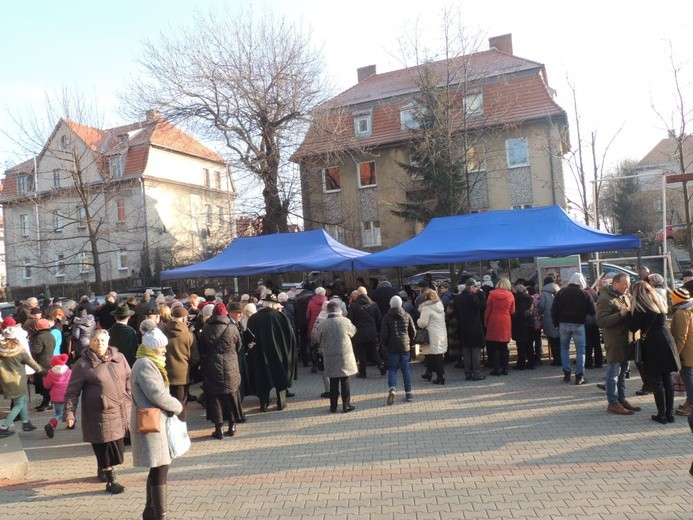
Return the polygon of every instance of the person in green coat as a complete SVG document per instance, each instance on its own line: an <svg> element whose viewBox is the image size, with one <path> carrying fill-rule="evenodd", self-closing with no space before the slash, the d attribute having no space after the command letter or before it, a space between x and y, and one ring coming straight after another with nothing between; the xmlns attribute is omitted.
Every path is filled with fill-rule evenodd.
<svg viewBox="0 0 693 520"><path fill-rule="evenodd" d="M4 422L0 427L0 436L9 436L15 433L10 428L18 414L21 418L23 431L31 431L37 428L31 424L28 415L28 396L27 377L25 365L29 365L37 374L44 374L46 370L34 360L20 343L15 327L8 327L3 333L0 343L0 385L5 398L14 400L14 404Z"/></svg>

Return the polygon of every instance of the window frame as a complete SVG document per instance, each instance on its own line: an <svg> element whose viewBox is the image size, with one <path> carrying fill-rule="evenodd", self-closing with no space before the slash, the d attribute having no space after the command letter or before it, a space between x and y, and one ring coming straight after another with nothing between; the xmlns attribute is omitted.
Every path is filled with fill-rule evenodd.
<svg viewBox="0 0 693 520"><path fill-rule="evenodd" d="M205 188L211 188L211 178L210 169L208 168L203 168L203 183Z"/></svg>
<svg viewBox="0 0 693 520"><path fill-rule="evenodd" d="M359 189L366 188L372 188L377 187L377 171L376 162L373 160L369 161L365 161L357 163L357 181ZM372 184L363 185L361 181L361 164L368 164L372 163L373 165L372 175L373 175L375 182Z"/></svg>
<svg viewBox="0 0 693 520"><path fill-rule="evenodd" d="M421 128L420 122L416 120L415 116L417 108L417 105L413 103L409 103L400 109L400 131L406 131L417 130ZM407 124L412 121L414 125Z"/></svg>
<svg viewBox="0 0 693 520"><path fill-rule="evenodd" d="M53 188L56 189L60 189L61 187L61 181L60 170L58 169L54 169L53 172Z"/></svg>
<svg viewBox="0 0 693 520"><path fill-rule="evenodd" d="M29 235L29 215L27 214L20 214L20 228L21 236L25 238L30 236Z"/></svg>
<svg viewBox="0 0 693 520"><path fill-rule="evenodd" d="M533 204L526 203L528 204L523 204L511 206L511 209L514 210L529 209L533 208Z"/></svg>
<svg viewBox="0 0 693 520"><path fill-rule="evenodd" d="M221 190L222 188L222 178L221 171L217 170L214 170L214 180L215 188Z"/></svg>
<svg viewBox="0 0 693 520"><path fill-rule="evenodd" d="M366 138L372 136L372 110L357 112L353 114L354 126L354 133L357 138ZM360 124L361 120L366 122L366 129L362 131L360 129Z"/></svg>
<svg viewBox="0 0 693 520"><path fill-rule="evenodd" d="M55 278L64 278L66 275L66 268L65 257L62 253L57 255L56 261L56 265Z"/></svg>
<svg viewBox="0 0 693 520"><path fill-rule="evenodd" d="M129 269L128 262L128 251L124 248L120 248L117 252L117 267L119 271L127 270ZM123 263L123 259L125 260Z"/></svg>
<svg viewBox="0 0 693 520"><path fill-rule="evenodd" d="M87 229L87 214L85 206L81 205L77 207L77 229Z"/></svg>
<svg viewBox="0 0 693 520"><path fill-rule="evenodd" d="M116 222L121 224L125 222L126 216L125 199L119 197L116 201Z"/></svg>
<svg viewBox="0 0 693 520"><path fill-rule="evenodd" d="M530 166L530 161L528 139L525 137L516 138L506 139L505 145L506 151L506 162L508 169L526 167ZM526 156L526 162L523 163L511 164L511 151L510 142L524 142L525 146Z"/></svg>
<svg viewBox="0 0 693 520"><path fill-rule="evenodd" d="M206 204L205 213L205 220L206 226L210 226L213 225L213 208L211 204Z"/></svg>
<svg viewBox="0 0 693 520"><path fill-rule="evenodd" d="M124 154L117 154L108 157L109 169L109 175L111 179L118 179L123 178L124 174Z"/></svg>
<svg viewBox="0 0 693 520"><path fill-rule="evenodd" d="M65 227L64 220L64 216L59 209L54 212L54 232L60 233L62 232L64 227Z"/></svg>
<svg viewBox="0 0 693 520"><path fill-rule="evenodd" d="M321 170L322 181L323 193L335 193L341 191L341 168L338 166L328 166ZM327 178L327 172L330 170L334 170L337 169L338 179L338 187L335 189L328 189L326 180ZM333 178L331 175L330 177L332 180Z"/></svg>
<svg viewBox="0 0 693 520"><path fill-rule="evenodd" d="M32 267L31 262L29 258L25 258L23 262L22 269L22 275L23 279L31 279L32 277Z"/></svg>
<svg viewBox="0 0 693 520"><path fill-rule="evenodd" d="M379 220L375 220L371 221L361 221L361 238L363 247L378 247L382 245L381 229ZM370 235L370 239L366 241L367 233Z"/></svg>
<svg viewBox="0 0 693 520"><path fill-rule="evenodd" d="M80 274L88 274L91 270L91 266L89 254L85 251L80 252Z"/></svg>
<svg viewBox="0 0 693 520"><path fill-rule="evenodd" d="M465 117L471 119L478 117L483 116L484 112L483 107L483 91L466 94L464 97L464 109Z"/></svg>
<svg viewBox="0 0 693 520"><path fill-rule="evenodd" d="M35 190L35 183L34 174L30 173L21 173L17 175L16 181L17 193L20 195L28 195Z"/></svg>

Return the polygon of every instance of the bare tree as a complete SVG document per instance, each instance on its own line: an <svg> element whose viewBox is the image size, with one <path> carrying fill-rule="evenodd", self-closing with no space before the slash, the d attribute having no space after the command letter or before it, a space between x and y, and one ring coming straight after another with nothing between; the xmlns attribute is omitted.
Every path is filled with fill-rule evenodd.
<svg viewBox="0 0 693 520"><path fill-rule="evenodd" d="M288 155L296 146L306 127L306 116L327 95L323 78L323 65L319 52L312 47L306 32L283 19L264 14L258 18L252 13L236 14L211 12L196 16L188 26L161 36L155 41L147 41L141 62L146 72L146 77L134 84L128 97L135 106L158 109L166 119L176 122L184 122L207 137L221 141L232 153L232 165L241 184L245 181L239 173L246 172L246 192L255 193L261 189L262 203L254 207L264 207L263 233L287 232L289 214L296 210L298 186L296 169L287 165Z"/></svg>

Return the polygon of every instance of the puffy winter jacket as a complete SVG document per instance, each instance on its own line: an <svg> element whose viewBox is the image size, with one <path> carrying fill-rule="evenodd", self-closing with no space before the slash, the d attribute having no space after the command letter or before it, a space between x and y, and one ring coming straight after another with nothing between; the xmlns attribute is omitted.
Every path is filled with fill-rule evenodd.
<svg viewBox="0 0 693 520"><path fill-rule="evenodd" d="M233 394L239 390L241 382L241 378L237 352L241 349L241 338L236 325L231 324L228 317L212 316L204 325L199 338L199 346L204 382L204 391L210 394Z"/></svg>
<svg viewBox="0 0 693 520"><path fill-rule="evenodd" d="M416 331L412 317L400 307L398 308L390 308L383 319L380 334L382 345L386 348L389 353L396 354L410 351L410 346L414 339Z"/></svg>
<svg viewBox="0 0 693 520"><path fill-rule="evenodd" d="M83 317L75 317L73 321L72 336L73 340L77 340L78 344L73 341L72 349L79 355L83 355L83 350L89 348L90 339L96 328L96 324L94 316L90 314L88 314Z"/></svg>
<svg viewBox="0 0 693 520"><path fill-rule="evenodd" d="M347 316L357 329L357 331L353 339L355 343L373 342L377 340L382 324L382 316L377 304L365 295L359 295L350 307Z"/></svg>
<svg viewBox="0 0 693 520"><path fill-rule="evenodd" d="M67 388L70 380L71 374L70 368L64 365L56 365L49 370L44 377L43 382L44 387L50 390L51 401L55 403L60 403L64 402Z"/></svg>
<svg viewBox="0 0 693 520"><path fill-rule="evenodd" d="M308 322L307 336L311 337L314 325L316 320L322 309L322 305L327 299L325 295L319 295L315 294L311 299L308 304L306 315Z"/></svg>
<svg viewBox="0 0 693 520"><path fill-rule="evenodd" d="M30 348L33 356L37 363L47 370L51 369L50 361L53 356L55 345L55 339L49 330L39 330L30 339Z"/></svg>
<svg viewBox="0 0 693 520"><path fill-rule="evenodd" d="M447 352L448 346L447 330L445 322L445 311L441 302L437 301L428 300L421 303L419 307L420 316L417 323L420 328L427 328L429 335L429 345L424 354L436 355Z"/></svg>

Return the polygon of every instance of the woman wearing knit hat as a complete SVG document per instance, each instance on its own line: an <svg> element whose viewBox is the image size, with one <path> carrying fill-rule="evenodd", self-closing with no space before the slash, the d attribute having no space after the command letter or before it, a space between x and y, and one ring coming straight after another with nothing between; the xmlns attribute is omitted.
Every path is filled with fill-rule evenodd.
<svg viewBox="0 0 693 520"><path fill-rule="evenodd" d="M79 401L82 412L81 417L83 441L91 444L97 460L98 469L97 475L100 480L106 482L106 491L115 494L122 493L125 488L118 483L113 467L124 462L124 438L130 425L131 396L128 382L130 381L130 368L124 356L114 347L108 345L109 336L106 330L98 329L92 337L88 348L72 367L72 373L65 396L65 419L68 429L75 427L75 412Z"/></svg>
<svg viewBox="0 0 693 520"><path fill-rule="evenodd" d="M133 465L137 467L149 467L149 472L146 485L146 504L142 515L143 519L166 518L167 506L167 477L171 459L166 431L166 416L180 413L182 409L181 403L169 394L169 377L166 367L166 348L169 340L159 328L154 327L143 334L142 344L138 349L135 362L132 368L131 384L134 406L131 413ZM157 432L139 433L134 426L137 422L137 409L156 408L160 410Z"/></svg>
<svg viewBox="0 0 693 520"><path fill-rule="evenodd" d="M5 397L13 400L13 405L4 422L0 427L0 437L12 435L14 431L10 429L16 417L20 415L23 425L23 431L31 431L36 429L29 420L27 407L28 397L27 379L25 365L29 366L38 373L42 373L44 369L32 359L29 354L20 343L17 331L14 327L6 328L0 341L0 386Z"/></svg>
<svg viewBox="0 0 693 520"><path fill-rule="evenodd" d="M240 334L237 327L231 325L226 306L222 303L217 303L214 307L211 318L205 323L198 339L198 345L204 382L203 386L206 398L207 410L207 418L216 426L212 436L217 439L223 439L222 427L225 420L229 425L226 435L234 436L236 432L236 421L243 417L240 392L241 378L238 357L238 353L242 346Z"/></svg>
<svg viewBox="0 0 693 520"><path fill-rule="evenodd" d="M44 427L45 432L49 438L53 438L55 429L63 417L65 396L71 375L71 370L66 364L69 358L67 354L60 354L52 357L50 362L51 368L44 378L44 387L50 391L50 397L53 404L53 417Z"/></svg>
<svg viewBox="0 0 693 520"><path fill-rule="evenodd" d="M693 412L693 333L690 326L693 319L693 300L688 291L684 288L679 288L671 292L670 295L674 311L671 324L671 331L680 357L681 365L681 374L686 390L686 401L676 409L676 414L682 416L690 416Z"/></svg>

